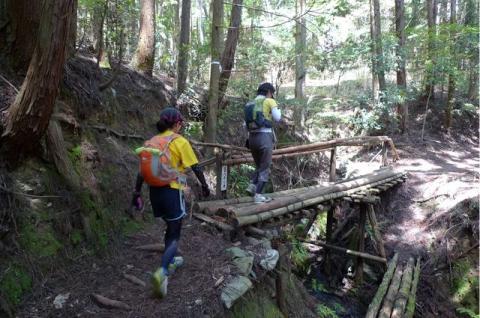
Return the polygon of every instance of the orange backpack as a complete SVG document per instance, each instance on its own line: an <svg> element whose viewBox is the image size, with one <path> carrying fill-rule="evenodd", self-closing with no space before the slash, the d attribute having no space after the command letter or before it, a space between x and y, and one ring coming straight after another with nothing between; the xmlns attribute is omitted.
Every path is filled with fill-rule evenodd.
<svg viewBox="0 0 480 318"><path fill-rule="evenodd" d="M169 146L173 140L174 140L181 135L174 134L167 136L156 136L145 142L143 147L137 148L135 151L140 158L140 173L148 185L158 187L167 186L173 181L177 181L180 175L179 171L172 166Z"/></svg>

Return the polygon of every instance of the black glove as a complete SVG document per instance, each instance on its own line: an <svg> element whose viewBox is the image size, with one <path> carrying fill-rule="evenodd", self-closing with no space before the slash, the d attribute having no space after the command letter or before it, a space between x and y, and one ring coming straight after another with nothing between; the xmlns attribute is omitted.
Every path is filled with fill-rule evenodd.
<svg viewBox="0 0 480 318"><path fill-rule="evenodd" d="M134 206L137 211L142 211L144 206L143 200L140 193L138 192L134 192L133 195L131 205Z"/></svg>
<svg viewBox="0 0 480 318"><path fill-rule="evenodd" d="M203 197L209 197L210 193L210 189L209 189L208 185L204 184L206 185L202 185L202 193Z"/></svg>

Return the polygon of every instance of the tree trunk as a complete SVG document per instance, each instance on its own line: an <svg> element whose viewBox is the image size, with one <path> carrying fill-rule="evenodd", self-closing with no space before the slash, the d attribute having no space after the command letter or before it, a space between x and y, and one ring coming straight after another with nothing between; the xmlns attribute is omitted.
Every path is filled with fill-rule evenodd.
<svg viewBox="0 0 480 318"><path fill-rule="evenodd" d="M223 4L222 0L213 0L211 44L211 62L210 81L208 99L208 112L206 125L205 138L205 142L216 142L216 138L219 91L220 67L221 36L222 34L221 30L223 21Z"/></svg>
<svg viewBox="0 0 480 318"><path fill-rule="evenodd" d="M5 60L12 69L23 72L26 71L33 54L35 47L35 41L39 27L40 19L40 13L42 10L42 1L9 0L5 0L1 9L0 27L4 29L0 38L0 53L5 56Z"/></svg>
<svg viewBox="0 0 480 318"><path fill-rule="evenodd" d="M371 42L371 62L372 84L372 98L375 105L378 101L378 80L377 73L376 50L375 35L374 22L373 5L372 0L369 1L369 6L370 14L369 14Z"/></svg>
<svg viewBox="0 0 480 318"><path fill-rule="evenodd" d="M449 130L451 127L452 117L452 113L453 107L455 103L455 99L454 95L455 93L456 81L454 72L450 71L448 82L447 104L445 112L445 129ZM450 24L452 29L450 33L451 57L456 61L456 55L455 42L456 32L454 28L456 27L456 0L450 0ZM456 62L452 63L451 68L456 68Z"/></svg>
<svg viewBox="0 0 480 318"><path fill-rule="evenodd" d="M427 21L428 27L428 34L427 55L429 62L427 66L425 78L426 84L425 89L424 96L431 96L432 100L434 97L434 85L433 80L434 82L433 70L435 66L434 52L435 48L434 42L436 35L435 13L435 9L434 0L426 0Z"/></svg>
<svg viewBox="0 0 480 318"><path fill-rule="evenodd" d="M477 101L479 96L478 94L479 74L478 68L479 64L479 59L478 38L474 39L469 37L467 41L468 45L468 49L470 57L468 64L470 70L469 81L468 94L468 98L473 101ZM465 4L465 11L466 11L464 24L468 27L474 27L478 29L478 1L472 0L467 0Z"/></svg>
<svg viewBox="0 0 480 318"><path fill-rule="evenodd" d="M439 38L444 38L444 39L448 38L448 0L440 0L440 8L437 15L439 16ZM440 94L440 99L443 100L445 88L445 84L443 80L441 81ZM439 78L445 78L449 75L444 72L442 72Z"/></svg>
<svg viewBox="0 0 480 318"><path fill-rule="evenodd" d="M231 13L231 17L230 24L227 34L225 46L222 56L221 61L221 65L222 71L220 76L219 91L219 101L222 100L228 86L229 79L231 75L231 70L233 69L235 58L235 54L240 32L242 9L243 0L233 0Z"/></svg>
<svg viewBox="0 0 480 318"><path fill-rule="evenodd" d="M376 53L377 71L380 92L384 92L386 90L385 71L384 62L382 41L381 24L380 7L379 0L373 0L374 20L374 29Z"/></svg>
<svg viewBox="0 0 480 318"><path fill-rule="evenodd" d="M208 13L202 0L196 0L198 13L198 22L197 20L198 26L197 24L198 39L200 44L203 45L204 43L205 34L204 17L208 17Z"/></svg>
<svg viewBox="0 0 480 318"><path fill-rule="evenodd" d="M70 20L73 16L74 0L57 1L53 0L45 0L43 7L39 32L34 51L28 70L27 75L14 102L9 108L4 131L0 138L0 146L1 152L11 164L15 164L22 155L38 151L38 143L47 129L58 91L58 86L63 74L63 68L69 34Z"/></svg>
<svg viewBox="0 0 480 318"><path fill-rule="evenodd" d="M94 53L98 56L102 56L103 44L103 30L105 17L106 13L106 9L108 5L108 0L103 0L106 1L102 3L97 1L93 8L92 20L93 36L93 43Z"/></svg>
<svg viewBox="0 0 480 318"><path fill-rule="evenodd" d="M180 96L185 89L188 76L188 62L190 43L190 38L191 0L182 0L181 26L180 39L178 60L177 77L177 95Z"/></svg>
<svg viewBox="0 0 480 318"><path fill-rule="evenodd" d="M406 80L405 57L405 28L404 5L404 0L395 0L395 19L396 33L398 40L397 53L398 66L396 74L397 76L397 85L401 95L404 96L406 95ZM397 113L399 118L400 124L400 129L403 134L408 130L408 106L404 100L397 105Z"/></svg>
<svg viewBox="0 0 480 318"><path fill-rule="evenodd" d="M105 0L102 7L98 2L95 8L94 17L94 53L96 54L97 62L97 67L100 63L105 64L106 58L107 58L105 50L104 33L104 25L108 10L108 4L109 0Z"/></svg>
<svg viewBox="0 0 480 318"><path fill-rule="evenodd" d="M73 15L71 21L69 32L68 45L67 49L68 49L67 59L73 57L75 57L74 56L76 52L76 46L77 26L77 18L78 0L74 0L73 3Z"/></svg>
<svg viewBox="0 0 480 318"><path fill-rule="evenodd" d="M128 42L127 51L128 56L132 56L134 53L137 40L138 32L139 25L138 27L139 20L137 16L137 1L133 1L132 7L131 8L129 12L129 31L127 32Z"/></svg>
<svg viewBox="0 0 480 318"><path fill-rule="evenodd" d="M141 0L140 28L138 45L134 56L132 62L133 67L140 72L151 77L153 70L154 63L155 43L155 0Z"/></svg>
<svg viewBox="0 0 480 318"><path fill-rule="evenodd" d="M305 88L305 76L306 76L304 64L305 60L306 34L305 22L305 18L303 17L305 4L305 0L297 0L296 9L296 16L299 17L296 23L295 42L295 98L300 99L305 99L305 94L304 90Z"/></svg>

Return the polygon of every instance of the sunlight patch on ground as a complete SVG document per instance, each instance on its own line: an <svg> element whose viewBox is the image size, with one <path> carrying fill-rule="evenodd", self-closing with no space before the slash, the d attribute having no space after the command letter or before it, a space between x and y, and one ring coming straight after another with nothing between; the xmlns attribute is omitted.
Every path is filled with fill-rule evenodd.
<svg viewBox="0 0 480 318"><path fill-rule="evenodd" d="M434 170L441 169L441 167L440 166L433 163L424 159L417 159L410 162L410 163L406 165L402 165L402 167L408 171L415 172L429 172Z"/></svg>

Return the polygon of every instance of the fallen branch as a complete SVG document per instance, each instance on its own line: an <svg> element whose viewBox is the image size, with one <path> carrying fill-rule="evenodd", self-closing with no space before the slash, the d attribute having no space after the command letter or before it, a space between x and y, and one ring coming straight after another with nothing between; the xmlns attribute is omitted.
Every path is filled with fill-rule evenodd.
<svg viewBox="0 0 480 318"><path fill-rule="evenodd" d="M418 203L423 203L437 198L441 196L445 196L450 197L450 194L446 194L446 193L444 194L440 194L433 196L429 198L418 200L413 200L413 202Z"/></svg>
<svg viewBox="0 0 480 318"><path fill-rule="evenodd" d="M136 250L148 251L157 252L163 252L165 248L164 244L160 243L155 243L153 244L148 244L140 246L133 248Z"/></svg>
<svg viewBox="0 0 480 318"><path fill-rule="evenodd" d="M125 279L135 284L139 285L143 287L146 287L146 283L142 280L132 275L124 273L123 276Z"/></svg>
<svg viewBox="0 0 480 318"><path fill-rule="evenodd" d="M132 308L128 305L120 301L110 299L98 294L93 294L91 295L95 302L100 305L109 308L113 308L126 310L130 310Z"/></svg>

